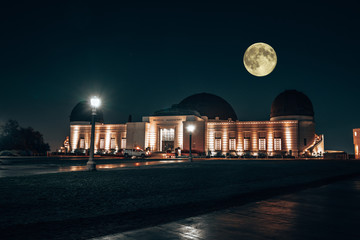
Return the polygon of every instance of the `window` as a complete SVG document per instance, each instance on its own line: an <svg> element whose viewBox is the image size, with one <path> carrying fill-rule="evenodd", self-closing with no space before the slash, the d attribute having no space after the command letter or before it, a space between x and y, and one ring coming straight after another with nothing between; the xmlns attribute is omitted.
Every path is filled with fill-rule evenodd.
<svg viewBox="0 0 360 240"><path fill-rule="evenodd" d="M245 138L244 141L244 151L249 151L250 149L250 139L249 138Z"/></svg>
<svg viewBox="0 0 360 240"><path fill-rule="evenodd" d="M221 150L221 139L215 139L215 151Z"/></svg>
<svg viewBox="0 0 360 240"><path fill-rule="evenodd" d="M222 133L221 131L217 131L216 133L215 131L215 151L221 150L222 149L221 146L221 137Z"/></svg>
<svg viewBox="0 0 360 240"><path fill-rule="evenodd" d="M244 151L249 151L250 149L250 132L244 132Z"/></svg>
<svg viewBox="0 0 360 240"><path fill-rule="evenodd" d="M116 143L115 138L111 138L110 145L110 149L115 149L116 147Z"/></svg>
<svg viewBox="0 0 360 240"><path fill-rule="evenodd" d="M231 151L236 150L236 132L234 131L230 131L229 134L229 150Z"/></svg>
<svg viewBox="0 0 360 240"><path fill-rule="evenodd" d="M308 145L307 144L307 140L308 139L304 138L304 146Z"/></svg>
<svg viewBox="0 0 360 240"><path fill-rule="evenodd" d="M160 132L162 140L163 141L174 141L175 137L175 129L173 128L169 128L171 129L161 129Z"/></svg>
<svg viewBox="0 0 360 240"><path fill-rule="evenodd" d="M105 139L101 138L103 139L100 139L100 147L98 148L103 149L105 148Z"/></svg>
<svg viewBox="0 0 360 240"><path fill-rule="evenodd" d="M266 132L260 132L258 133L259 137L259 151L266 151Z"/></svg>
<svg viewBox="0 0 360 240"><path fill-rule="evenodd" d="M282 132L278 131L280 132L274 132L274 151L281 151L282 149L281 145L282 145L281 139L282 135Z"/></svg>
<svg viewBox="0 0 360 240"><path fill-rule="evenodd" d="M276 151L280 151L281 149L281 138L275 138L274 141L274 150Z"/></svg>
<svg viewBox="0 0 360 240"><path fill-rule="evenodd" d="M121 141L121 148L124 149L126 148L126 138L122 138Z"/></svg>
<svg viewBox="0 0 360 240"><path fill-rule="evenodd" d="M81 149L85 149L85 139L83 138L80 139L79 148Z"/></svg>
<svg viewBox="0 0 360 240"><path fill-rule="evenodd" d="M236 139L234 138L230 139L229 140L229 150L231 151L232 150L236 150Z"/></svg>
<svg viewBox="0 0 360 240"><path fill-rule="evenodd" d="M266 139L264 138L260 138L259 141L259 150L262 151L266 151Z"/></svg>

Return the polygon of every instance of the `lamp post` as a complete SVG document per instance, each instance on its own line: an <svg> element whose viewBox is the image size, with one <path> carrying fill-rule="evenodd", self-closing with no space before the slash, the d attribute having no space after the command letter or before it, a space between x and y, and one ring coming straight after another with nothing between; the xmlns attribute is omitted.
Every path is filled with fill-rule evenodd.
<svg viewBox="0 0 360 240"><path fill-rule="evenodd" d="M189 125L187 126L187 130L189 133L189 162L192 162L192 155L191 151L192 147L192 134L195 129L195 126L193 125Z"/></svg>
<svg viewBox="0 0 360 240"><path fill-rule="evenodd" d="M95 96L90 99L90 104L92 109L91 124L91 132L90 149L90 153L89 160L87 163L87 170L90 171L96 171L96 164L94 160L94 144L95 126L95 122L96 110L101 104L101 100L97 97Z"/></svg>

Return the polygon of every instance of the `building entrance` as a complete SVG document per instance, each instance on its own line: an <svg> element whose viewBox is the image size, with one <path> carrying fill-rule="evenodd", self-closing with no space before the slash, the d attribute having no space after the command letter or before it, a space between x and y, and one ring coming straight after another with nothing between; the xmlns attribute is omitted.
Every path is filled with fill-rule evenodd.
<svg viewBox="0 0 360 240"><path fill-rule="evenodd" d="M164 129L160 129L160 151L169 151L167 150L173 151L174 149L175 130L174 128L162 128Z"/></svg>

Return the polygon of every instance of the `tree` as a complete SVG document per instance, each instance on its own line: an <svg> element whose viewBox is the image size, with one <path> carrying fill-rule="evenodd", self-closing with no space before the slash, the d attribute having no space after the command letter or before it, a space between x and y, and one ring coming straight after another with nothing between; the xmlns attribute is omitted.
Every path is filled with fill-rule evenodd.
<svg viewBox="0 0 360 240"><path fill-rule="evenodd" d="M0 150L21 150L29 152L33 154L44 154L51 149L48 144L44 142L43 137L41 133L32 129L31 127L25 128L20 127L17 121L13 120L10 120L0 127Z"/></svg>

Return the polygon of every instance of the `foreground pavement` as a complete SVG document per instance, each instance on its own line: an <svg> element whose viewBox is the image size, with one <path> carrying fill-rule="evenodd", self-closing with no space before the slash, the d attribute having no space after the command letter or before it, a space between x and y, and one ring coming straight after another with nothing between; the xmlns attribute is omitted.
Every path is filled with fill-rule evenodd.
<svg viewBox="0 0 360 240"><path fill-rule="evenodd" d="M17 158L19 159L0 159L0 178L8 177L25 176L54 173L66 172L87 171L86 163L87 159L80 159L72 160L69 158L66 160L53 160L44 158L39 161L38 159L29 160L23 159ZM125 168L131 168L144 166L159 165L170 164L174 163L187 162L187 159L152 159L150 162L150 159L96 159L95 161L97 165L96 168L98 171L102 171Z"/></svg>
<svg viewBox="0 0 360 240"><path fill-rule="evenodd" d="M140 240L155 240L190 239L194 240L207 239L250 239L254 240L259 239L338 239L346 240L351 239L360 239L360 231L359 227L360 219L360 178L356 178L351 180L342 181L321 187L304 190L299 192L252 203L215 212L148 228L100 237L92 240L113 240L118 239L131 240L135 239Z"/></svg>

